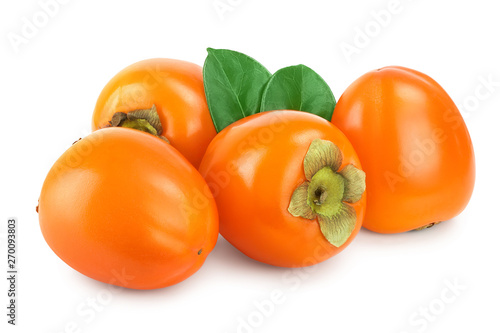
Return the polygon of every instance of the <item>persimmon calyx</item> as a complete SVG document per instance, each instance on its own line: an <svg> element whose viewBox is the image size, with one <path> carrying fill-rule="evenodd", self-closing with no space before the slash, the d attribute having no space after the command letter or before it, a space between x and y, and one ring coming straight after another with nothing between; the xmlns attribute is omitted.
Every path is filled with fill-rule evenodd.
<svg viewBox="0 0 500 333"><path fill-rule="evenodd" d="M440 221L436 222L430 223L421 227L413 229L415 231L417 231L427 229L432 227L442 222L443 221Z"/></svg>
<svg viewBox="0 0 500 333"><path fill-rule="evenodd" d="M128 112L129 113L120 112L116 112L109 123L111 127L120 127L131 128L139 130L156 136L168 142L170 141L165 137L161 135L163 131L162 125L155 104L149 109L140 109Z"/></svg>
<svg viewBox="0 0 500 333"><path fill-rule="evenodd" d="M339 247L345 243L354 230L357 218L355 209L350 205L360 200L366 188L365 180L366 176L363 171L350 164L339 170L343 160L342 152L335 144L326 140L316 139L312 142L304 159L304 172L307 180L297 187L292 194L288 209L289 213L296 217L301 217L311 220L317 219L321 231L325 237L332 245Z"/></svg>

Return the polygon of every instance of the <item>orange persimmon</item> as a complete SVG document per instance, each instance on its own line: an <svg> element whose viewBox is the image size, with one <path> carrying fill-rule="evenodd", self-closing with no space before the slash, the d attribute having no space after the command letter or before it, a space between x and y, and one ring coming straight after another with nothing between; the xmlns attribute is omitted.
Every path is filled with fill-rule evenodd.
<svg viewBox="0 0 500 333"><path fill-rule="evenodd" d="M215 202L202 176L177 150L167 143L143 132L121 128L107 128L95 132L71 146L57 161L47 175L40 195L38 211L41 230L46 241L53 251L72 268L96 280L133 289L151 289L165 287L182 281L198 270L215 245L218 234L218 220Z"/></svg>
<svg viewBox="0 0 500 333"><path fill-rule="evenodd" d="M140 61L127 67L114 76L103 89L97 101L92 119L92 130L110 126L114 114L141 110L146 111L154 108L158 114L160 123L158 136L163 136L197 168L208 145L216 133L208 108L204 91L202 72L202 67L186 61L162 58L157 58Z"/></svg>
<svg viewBox="0 0 500 333"><path fill-rule="evenodd" d="M253 259L276 266L293 267L309 266L327 259L343 250L353 239L361 227L365 207L364 174L354 149L344 134L328 121L318 116L305 112L284 110L259 113L240 120L223 129L210 144L200 166L200 171L212 191L219 210L221 235L242 252Z"/></svg>
<svg viewBox="0 0 500 333"><path fill-rule="evenodd" d="M472 194L475 178L475 166L473 146L465 122L453 101L439 84L427 75L411 69L400 67L386 67L368 73L360 77L347 88L337 103L332 120L348 137L357 151L367 176L367 209L363 226L373 231L384 233L395 233L428 227L456 216L465 208Z"/></svg>

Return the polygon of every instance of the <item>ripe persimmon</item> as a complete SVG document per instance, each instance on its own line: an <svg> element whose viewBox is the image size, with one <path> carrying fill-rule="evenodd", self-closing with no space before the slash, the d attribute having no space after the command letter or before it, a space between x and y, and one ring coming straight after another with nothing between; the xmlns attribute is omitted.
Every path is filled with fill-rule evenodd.
<svg viewBox="0 0 500 333"><path fill-rule="evenodd" d="M387 67L367 73L360 77L348 87L339 100L332 118L332 123L339 127L349 138L357 152L367 175L367 207L364 226L370 230L382 233L395 233L424 228L455 217L465 208L472 194L475 178L475 166L473 146L465 123L457 107L442 87L427 75L411 69L400 67Z"/></svg>
<svg viewBox="0 0 500 333"><path fill-rule="evenodd" d="M312 265L327 259L341 251L350 243L361 227L365 206L365 187L364 174L354 149L344 134L328 121L318 116L305 112L284 110L259 113L242 119L223 129L210 144L200 166L200 171L212 191L219 210L221 235L242 252L253 259L276 266L297 267Z"/></svg>
<svg viewBox="0 0 500 333"><path fill-rule="evenodd" d="M205 96L201 66L189 62L171 59L157 58L138 62L127 67L114 76L103 89L97 101L92 120L92 130L110 126L123 126L119 121L111 123L113 116L118 116L135 111L134 121L141 120L145 124L135 124L131 122L127 127L134 127L146 125L151 121L148 111L154 110L159 116L158 122L149 127L154 134L165 138L191 162L194 166L198 167L206 148L216 133L208 108Z"/></svg>
<svg viewBox="0 0 500 333"><path fill-rule="evenodd" d="M72 268L96 280L133 289L151 289L165 287L182 281L198 270L215 245L218 234L218 220L215 202L202 176L175 148L149 134L138 131L120 128L107 128L95 132L74 144L59 158L47 175L41 193L38 207L40 226L44 237L51 249ZM122 280L116 276L126 276Z"/></svg>

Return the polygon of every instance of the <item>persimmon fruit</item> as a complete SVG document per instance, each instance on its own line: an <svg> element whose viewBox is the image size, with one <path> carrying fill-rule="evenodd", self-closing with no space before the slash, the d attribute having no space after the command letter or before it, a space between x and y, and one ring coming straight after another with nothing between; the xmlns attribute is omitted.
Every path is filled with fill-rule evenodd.
<svg viewBox="0 0 500 333"><path fill-rule="evenodd" d="M197 168L208 145L216 133L208 108L205 96L202 73L202 68L196 64L179 60L163 58L155 58L141 61L131 65L122 70L111 79L102 90L96 104L92 119L92 130L113 126L124 126L121 116L134 112L134 119L126 119L126 127L141 129L166 139L178 150Z"/></svg>
<svg viewBox="0 0 500 333"><path fill-rule="evenodd" d="M95 132L75 143L60 157L48 173L41 191L38 208L40 225L44 238L53 251L72 268L96 280L133 289L152 289L165 287L182 281L198 270L214 247L218 236L218 220L215 202L202 176L177 150L167 143L147 133L123 128L107 128ZM129 279L116 279L123 274Z"/></svg>
<svg viewBox="0 0 500 333"><path fill-rule="evenodd" d="M411 69L393 66L372 71L360 77L349 86L338 101L331 122L342 130L351 141L358 154L367 177L367 205L364 226L369 229L381 233L396 233L433 226L437 223L451 219L464 210L471 197L475 180L475 163L473 146L465 122L453 101L441 86L429 76Z"/></svg>
<svg viewBox="0 0 500 333"><path fill-rule="evenodd" d="M219 210L221 235L238 249L251 258L272 265L287 267L299 267L312 265L325 260L342 251L353 239L361 227L365 208L365 183L364 174L355 151L346 136L329 121L307 112L285 110L263 112L238 120L221 131L209 145L199 169L213 193Z"/></svg>

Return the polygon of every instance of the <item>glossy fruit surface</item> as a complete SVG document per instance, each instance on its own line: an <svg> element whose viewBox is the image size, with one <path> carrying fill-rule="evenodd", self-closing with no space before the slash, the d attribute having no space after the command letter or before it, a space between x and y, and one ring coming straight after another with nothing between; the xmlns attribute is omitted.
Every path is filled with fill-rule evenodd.
<svg viewBox="0 0 500 333"><path fill-rule="evenodd" d="M184 280L199 269L214 246L218 235L218 219L215 203L205 182L199 173L180 153L167 143L143 132L121 128L107 128L95 132L71 146L58 160L48 173L41 192L38 209L40 225L44 237L50 247L60 258L77 271L99 281L135 289L151 289L165 287Z"/></svg>
<svg viewBox="0 0 500 333"><path fill-rule="evenodd" d="M475 178L475 165L473 148L468 131L459 111L451 99L441 86L428 76L417 71L401 67L387 67L364 74L348 87L339 100L331 122L339 127L351 141L357 152L367 176L367 208L364 226L370 230L382 233L396 233L420 228L453 218L465 208L472 194Z"/></svg>
<svg viewBox="0 0 500 333"><path fill-rule="evenodd" d="M109 81L102 91L97 101L92 120L92 126L93 130L109 126L110 121L115 113L120 112L127 113L132 111L156 107L163 129L162 135L196 167L198 166L208 145L216 133L208 108L205 97L201 67L195 64L179 60L158 58L141 61L125 68Z"/></svg>
<svg viewBox="0 0 500 333"><path fill-rule="evenodd" d="M309 218L295 216L290 213L292 196L304 184L311 186L314 182L306 177L305 158L315 140L328 143L338 148L341 154L338 171L351 164L361 170L357 155L345 135L328 121L318 116L298 111L269 111L250 116L233 123L220 132L210 144L200 167L200 172L205 178L214 195L219 210L221 234L234 246L253 259L276 266L295 267L312 265L327 259L343 250L353 239L361 226L365 205L365 194L354 203L350 204L354 217L349 237L340 241L342 245L334 246L326 239L318 222L320 217L309 212ZM330 173L335 172L337 168L325 168ZM338 189L341 197L344 188Z"/></svg>

